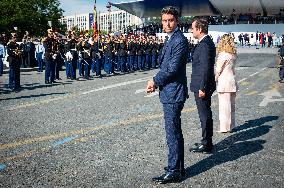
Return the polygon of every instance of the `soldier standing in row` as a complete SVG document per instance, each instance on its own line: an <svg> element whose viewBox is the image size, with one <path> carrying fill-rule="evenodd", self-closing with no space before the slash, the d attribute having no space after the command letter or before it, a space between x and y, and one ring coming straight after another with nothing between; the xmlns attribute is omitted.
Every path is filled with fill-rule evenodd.
<svg viewBox="0 0 284 188"><path fill-rule="evenodd" d="M131 71L135 71L135 61L136 51L136 47L137 47L134 41L134 36L131 36L131 38L129 42L127 48L128 46L128 60L129 70Z"/></svg>
<svg viewBox="0 0 284 188"><path fill-rule="evenodd" d="M18 92L20 89L20 72L21 60L22 50L21 50L19 45L16 43L17 37L16 33L10 33L12 34L12 38L10 42L7 45L7 50L9 66L9 87L14 91Z"/></svg>
<svg viewBox="0 0 284 188"><path fill-rule="evenodd" d="M55 42L53 36L52 30L50 28L48 31L48 36L45 40L44 43L45 51L44 55L45 67L45 82L46 84L50 84L54 83L55 75L55 70L54 55L54 48Z"/></svg>
<svg viewBox="0 0 284 188"><path fill-rule="evenodd" d="M98 36L95 36L94 39L92 46L91 44L90 54L91 52L92 64L92 72L96 74L94 75L101 77L101 56L99 51L100 47L100 44L98 40Z"/></svg>

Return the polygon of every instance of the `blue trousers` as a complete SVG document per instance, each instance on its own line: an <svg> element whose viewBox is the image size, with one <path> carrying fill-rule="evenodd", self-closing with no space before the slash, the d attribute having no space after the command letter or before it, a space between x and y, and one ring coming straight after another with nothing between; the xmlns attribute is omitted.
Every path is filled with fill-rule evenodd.
<svg viewBox="0 0 284 188"><path fill-rule="evenodd" d="M0 76L2 76L3 72L3 65L4 67L3 62L1 56L0 58Z"/></svg>
<svg viewBox="0 0 284 188"><path fill-rule="evenodd" d="M84 69L85 75L84 76L87 80L89 78L90 74L91 60L92 59L85 59L84 62Z"/></svg>
<svg viewBox="0 0 284 188"><path fill-rule="evenodd" d="M70 67L69 70L70 68L71 78L72 79L76 79L76 69L78 60L74 59L71 61Z"/></svg>
<svg viewBox="0 0 284 188"><path fill-rule="evenodd" d="M111 59L107 56L105 56L105 60L104 69L107 74L109 74L113 73L113 63L112 59Z"/></svg>
<svg viewBox="0 0 284 188"><path fill-rule="evenodd" d="M52 62L50 61L46 61L45 64L45 80L46 82L50 82L51 81L50 76L51 78L51 66Z"/></svg>
<svg viewBox="0 0 284 188"><path fill-rule="evenodd" d="M135 64L135 56L134 55L130 55L129 57L128 55L128 61L129 69L130 71L134 71L135 69L134 62Z"/></svg>
<svg viewBox="0 0 284 188"><path fill-rule="evenodd" d="M163 105L164 117L165 121L165 125L166 137L168 148L168 167L169 171L180 171L184 169L184 140L181 127L181 112L183 108L184 104L184 102L178 102L180 103L164 104Z"/></svg>
<svg viewBox="0 0 284 188"><path fill-rule="evenodd" d="M54 60L52 62L51 60L50 69L50 80L52 83L55 79L56 64Z"/></svg>
<svg viewBox="0 0 284 188"><path fill-rule="evenodd" d="M137 62L139 71L140 70L144 69L145 68L144 63L144 56L142 55L138 55L138 59Z"/></svg>
<svg viewBox="0 0 284 188"><path fill-rule="evenodd" d="M92 72L97 74L96 75L96 76L100 76L101 74L101 60L99 59L92 59Z"/></svg>
<svg viewBox="0 0 284 188"><path fill-rule="evenodd" d="M36 53L36 58L38 65L38 72L42 72L43 70L43 59L42 58L43 52L39 53Z"/></svg>
<svg viewBox="0 0 284 188"><path fill-rule="evenodd" d="M67 78L71 78L71 68L72 64L71 66L71 61L65 61L66 72L66 76Z"/></svg>
<svg viewBox="0 0 284 188"><path fill-rule="evenodd" d="M284 66L282 66L279 70L279 76L280 80L283 80L284 78Z"/></svg>
<svg viewBox="0 0 284 188"><path fill-rule="evenodd" d="M83 60L78 60L78 64L79 76L84 76L84 67Z"/></svg>
<svg viewBox="0 0 284 188"><path fill-rule="evenodd" d="M12 88L16 89L20 88L20 65L12 65L14 66L9 66L9 87Z"/></svg>
<svg viewBox="0 0 284 188"><path fill-rule="evenodd" d="M156 68L157 60L157 55L152 55L152 66L150 67L155 68Z"/></svg>
<svg viewBox="0 0 284 188"><path fill-rule="evenodd" d="M150 69L151 67L151 55L146 55L146 65L147 69Z"/></svg>
<svg viewBox="0 0 284 188"><path fill-rule="evenodd" d="M119 56L118 58L120 59L118 60L119 62L121 72L126 72L127 70L126 63L127 59L126 56Z"/></svg>

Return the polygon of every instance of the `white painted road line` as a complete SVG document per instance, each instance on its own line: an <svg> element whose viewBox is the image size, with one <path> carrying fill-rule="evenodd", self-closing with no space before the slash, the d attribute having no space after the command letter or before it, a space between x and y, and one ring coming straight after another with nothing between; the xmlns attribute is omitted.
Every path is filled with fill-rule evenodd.
<svg viewBox="0 0 284 188"><path fill-rule="evenodd" d="M145 88L143 89L139 89L135 91L135 94L144 93L142 92L146 93L146 89Z"/></svg>
<svg viewBox="0 0 284 188"><path fill-rule="evenodd" d="M258 74L264 70L268 68L266 67L262 69L261 70L250 75L250 77L254 76L254 75Z"/></svg>
<svg viewBox="0 0 284 188"><path fill-rule="evenodd" d="M148 97L153 97L159 94L159 92L157 91L154 92L143 97L150 98Z"/></svg>
<svg viewBox="0 0 284 188"><path fill-rule="evenodd" d="M84 95L95 92L109 89L118 87L127 85L141 82L145 82L152 78L153 77L144 77L146 78L142 78L130 81L119 83L111 85L105 86L103 86L103 87L88 91L82 93L80 94Z"/></svg>

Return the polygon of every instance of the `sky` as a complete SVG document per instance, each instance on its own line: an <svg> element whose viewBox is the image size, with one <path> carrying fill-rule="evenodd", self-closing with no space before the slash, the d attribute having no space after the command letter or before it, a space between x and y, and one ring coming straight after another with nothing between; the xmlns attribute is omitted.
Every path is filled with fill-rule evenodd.
<svg viewBox="0 0 284 188"><path fill-rule="evenodd" d="M65 11L63 14L65 16L84 13L92 13L95 0L59 0L60 4L61 4L60 7L61 8ZM107 12L106 5L109 0L96 0L97 10L97 12ZM123 0L115 0L111 0L112 3L118 3L123 1ZM128 0L124 0L125 3L125 1L128 2L126 1Z"/></svg>

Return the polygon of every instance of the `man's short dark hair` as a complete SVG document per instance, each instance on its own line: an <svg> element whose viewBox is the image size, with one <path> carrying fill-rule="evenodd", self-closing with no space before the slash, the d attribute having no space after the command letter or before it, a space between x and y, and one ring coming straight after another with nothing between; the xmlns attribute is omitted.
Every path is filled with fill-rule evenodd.
<svg viewBox="0 0 284 188"><path fill-rule="evenodd" d="M202 32L207 34L208 32L208 26L209 24L207 19L200 17L195 17L193 20L193 22L196 21L195 24L195 26L197 29L201 29Z"/></svg>
<svg viewBox="0 0 284 188"><path fill-rule="evenodd" d="M176 19L177 21L178 19L180 15L180 14L177 8L176 8L172 6L166 6L168 7L164 7L161 12L161 16L164 14L169 14L173 15Z"/></svg>

